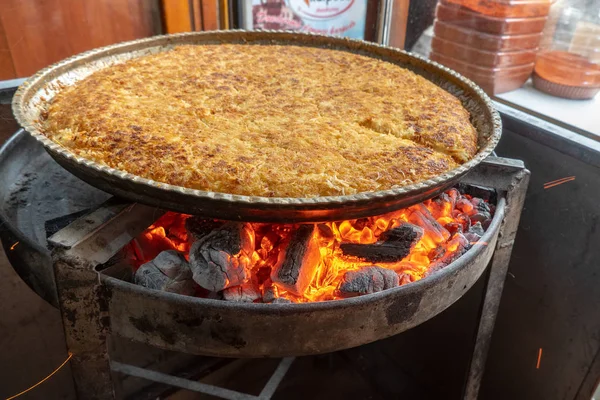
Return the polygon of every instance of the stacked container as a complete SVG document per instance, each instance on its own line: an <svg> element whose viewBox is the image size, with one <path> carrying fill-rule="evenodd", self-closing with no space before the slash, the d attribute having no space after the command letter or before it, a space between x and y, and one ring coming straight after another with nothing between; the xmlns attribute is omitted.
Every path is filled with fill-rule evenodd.
<svg viewBox="0 0 600 400"><path fill-rule="evenodd" d="M548 24L543 39L543 44L538 55L533 75L533 84L537 89L552 95L572 99L588 99L594 97L600 90L600 3L588 2L580 0L560 0L553 8L552 14L558 14L553 24Z"/></svg>
<svg viewBox="0 0 600 400"><path fill-rule="evenodd" d="M551 4L551 0L439 0L436 10L436 16L430 58L453 69L474 81L490 94L498 94L519 88L525 83L533 71L540 42Z"/></svg>

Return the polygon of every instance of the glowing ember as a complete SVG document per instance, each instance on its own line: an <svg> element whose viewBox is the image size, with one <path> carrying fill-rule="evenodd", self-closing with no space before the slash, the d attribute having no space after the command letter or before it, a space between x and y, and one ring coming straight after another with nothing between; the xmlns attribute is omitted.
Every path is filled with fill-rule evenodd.
<svg viewBox="0 0 600 400"><path fill-rule="evenodd" d="M232 287L224 298L238 301L273 302L277 299L295 302L324 301L349 297L340 286L345 282L365 282L365 291L352 290L360 294L389 288L389 284L374 285L369 280L379 276L377 267L394 271L400 279L389 281L401 285L418 280L446 266L474 244L485 244L479 241L481 235L490 222L494 207L484 200L459 193L455 188L439 196L411 207L383 215L355 220L318 224L309 240L304 239L304 243L294 243L294 234L300 226L288 224L249 223L247 231L253 233L253 251L248 264L248 278L242 285ZM152 260L163 250L178 250L189 260L190 246L197 240L210 241L212 233L222 222L169 212L158 220L128 246L132 265L136 269L142 264ZM349 244L362 244L371 251L379 246L394 246L388 243L392 230L400 226L404 229L410 225L419 233L401 255L400 261L373 262L343 253L343 248ZM296 259L288 260L289 267L284 280L302 279L311 283L293 286L303 288L303 293L295 294L286 289L289 285L277 283L277 276L272 276L272 268L282 264L282 257L292 252L287 246L294 246ZM318 247L317 259L318 265L314 268L314 256L306 256L308 249ZM308 263L309 257L312 265L302 272L302 262ZM215 293L198 290L214 297ZM227 276L228 271L219 271Z"/></svg>

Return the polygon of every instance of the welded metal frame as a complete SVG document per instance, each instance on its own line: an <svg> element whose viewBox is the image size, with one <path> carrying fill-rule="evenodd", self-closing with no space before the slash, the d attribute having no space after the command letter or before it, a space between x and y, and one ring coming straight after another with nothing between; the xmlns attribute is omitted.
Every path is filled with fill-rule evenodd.
<svg viewBox="0 0 600 400"><path fill-rule="evenodd" d="M490 157L461 181L494 188L498 191L497 217L481 240L487 241L438 273L412 284L367 296L326 303L296 304L234 304L222 301L193 298L149 290L97 272L96 267L109 260L115 252L156 220L162 211L154 208L136 204L119 203L117 199L86 216L88 228L76 222L48 239L56 247L53 252L55 278L67 345L73 356L71 363L76 390L81 399L115 399L114 372L232 399L269 399L293 360L286 357L259 397L226 390L111 360L107 344L108 335L116 335L165 349L185 351L189 353L228 356L272 356L316 354L354 346L383 338L413 327L436 315L463 295L481 275L491 259L478 328L463 398L471 400L477 397L505 278L530 174L519 161ZM359 314L366 309L375 316L384 315L387 319L372 320L376 330L368 326L365 333L342 322L339 330L352 330L352 335L338 336L347 341L337 348L308 346L287 349L295 354L284 354L274 350L273 343L265 343L266 348L255 350L265 337L256 336L249 352L229 321L240 315L250 314L248 320L272 317L276 320L301 316L312 319L331 308L322 321L331 321L351 321L356 318L343 318L346 313ZM444 307L420 301L440 294L447 296ZM230 347L215 347L212 354L210 336L216 337ZM206 343L198 345L197 341L206 339ZM279 340L282 336L275 336L271 341ZM175 308L179 313L168 315Z"/></svg>

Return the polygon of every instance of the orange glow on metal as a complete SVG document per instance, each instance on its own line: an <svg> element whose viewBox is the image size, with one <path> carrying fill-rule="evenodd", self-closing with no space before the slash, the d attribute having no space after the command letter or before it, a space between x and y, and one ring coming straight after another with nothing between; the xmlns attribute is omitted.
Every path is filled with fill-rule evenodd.
<svg viewBox="0 0 600 400"><path fill-rule="evenodd" d="M73 356L73 355L70 351L66 360L52 372L47 376L38 382L27 389L10 397L6 398L6 400L11 400L16 398L32 390L36 387L40 385L49 379L54 375L63 367L67 364L67 363Z"/></svg>
<svg viewBox="0 0 600 400"><path fill-rule="evenodd" d="M16 242L10 247L10 251L13 251L20 242L18 241Z"/></svg>
<svg viewBox="0 0 600 400"><path fill-rule="evenodd" d="M576 177L574 176L569 176L571 177L567 177L548 182L544 184L544 189L548 189L571 181L574 181Z"/></svg>
<svg viewBox="0 0 600 400"><path fill-rule="evenodd" d="M315 231L313 238L320 245L321 261L310 284L302 296L296 296L278 287L280 296L295 302L325 301L340 298L337 289L345 273L363 267L373 265L373 263L344 256L340 248L340 243L354 243L369 244L377 242L381 234L406 222L417 225L424 229L424 234L412 249L408 256L398 262L380 263L379 266L393 270L411 282L423 278L437 254L451 255L460 248L460 238L451 234L444 226L450 223L463 223L464 214L473 215L478 211L473 207L466 207L461 211L454 208L453 204L459 193L456 191L448 196L452 200L443 202L431 200L408 208L382 215L356 220L323 223ZM131 243L132 264L137 268L142 264L151 260L164 250L174 249L180 251L187 257L191 246L185 227L185 220L190 216L168 212ZM256 277L261 269L272 266L276 260L273 256L275 247L284 242L283 238L292 230L293 225L271 224L268 228L271 234L256 238L257 242L254 252L251 257L252 273ZM255 231L265 231L265 224L252 224ZM262 280L258 289L265 290ZM485 241L474 244L487 245Z"/></svg>
<svg viewBox="0 0 600 400"><path fill-rule="evenodd" d="M539 348L537 361L536 368L537 369L541 368L540 367L541 360L542 354L542 348Z"/></svg>

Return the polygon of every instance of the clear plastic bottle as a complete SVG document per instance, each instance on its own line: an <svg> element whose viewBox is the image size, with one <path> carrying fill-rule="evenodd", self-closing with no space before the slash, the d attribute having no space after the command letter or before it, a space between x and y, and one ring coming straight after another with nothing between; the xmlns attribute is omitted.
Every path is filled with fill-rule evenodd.
<svg viewBox="0 0 600 400"><path fill-rule="evenodd" d="M600 2L592 0L563 0L556 3L558 15L555 25L544 32L543 46L537 58L533 76L533 85L539 90L555 96L573 99L588 99L594 97L600 90Z"/></svg>

